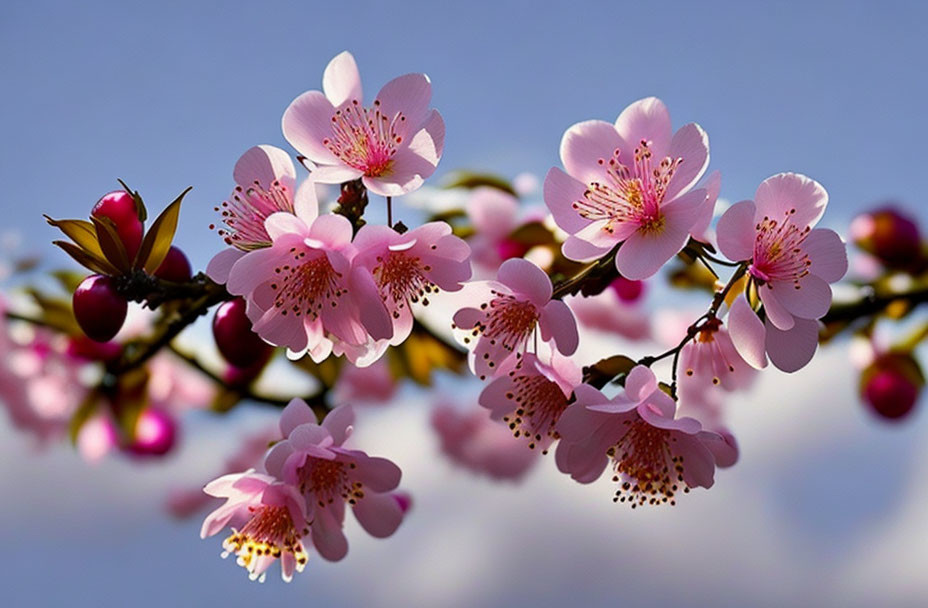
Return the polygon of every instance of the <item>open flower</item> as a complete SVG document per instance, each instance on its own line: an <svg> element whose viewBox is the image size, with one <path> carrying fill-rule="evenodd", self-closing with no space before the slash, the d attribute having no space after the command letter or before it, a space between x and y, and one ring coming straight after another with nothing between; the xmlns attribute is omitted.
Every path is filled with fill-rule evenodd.
<svg viewBox="0 0 928 608"><path fill-rule="evenodd" d="M581 122L569 128L562 139L560 153L566 171L552 167L545 180L544 197L557 225L570 234L563 246L564 255L573 260L584 261L602 257L618 244L623 243L616 256L616 267L623 276L632 279L643 279L651 276L684 247L691 231L700 228L715 202L704 189L693 189L709 163L708 135L697 125L691 122L673 133L669 114L663 102L654 97L634 102L621 113L614 124L597 120Z"/></svg>
<svg viewBox="0 0 928 608"><path fill-rule="evenodd" d="M237 161L233 174L236 185L229 199L216 208L224 225L218 232L229 248L216 254L207 267L207 274L215 281L225 284L232 266L245 252L271 246L272 240L265 227L265 222L268 217L277 212L295 213L297 208L301 209L301 215L316 214L317 202L314 183L306 180L299 189L295 189L296 177L293 163L288 154L279 148L267 145L259 145L249 149Z"/></svg>
<svg viewBox="0 0 928 608"><path fill-rule="evenodd" d="M531 449L539 448L544 454L557 437L556 425L568 405L575 387L581 383L583 372L568 359L554 352L549 364L544 363L534 354L526 354L517 366L508 373L497 378L482 391L479 400L480 405L490 410L492 418L506 423L515 437L524 437Z"/></svg>
<svg viewBox="0 0 928 608"><path fill-rule="evenodd" d="M356 282L371 282L390 315L393 326L391 345L401 344L410 335L413 325L412 305L429 305L428 297L440 290L451 292L460 290L463 282L471 278L470 249L463 240L453 235L451 227L446 222L431 222L402 234L383 225L364 225L353 240L357 252L353 262L353 275ZM374 307L364 307L361 311L373 310L378 316L381 312Z"/></svg>
<svg viewBox="0 0 928 608"><path fill-rule="evenodd" d="M629 373L625 382L625 391L611 400L594 388L583 384L575 390L575 401L562 416L557 428L562 437L556 452L557 468L582 483L590 483L599 477L611 461L614 473L613 481L619 484L614 500L618 502L629 502L633 508L640 505L675 504L677 494L695 487L712 487L716 465L732 463L737 458L733 446L717 433L703 430L699 422L692 418L675 418L676 406L674 400L660 389L652 370L639 365Z"/></svg>
<svg viewBox="0 0 928 608"><path fill-rule="evenodd" d="M828 201L828 194L821 185L808 177L793 173L782 173L766 179L757 189L754 201L743 201L729 208L719 221L717 231L720 250L731 260L748 262L749 294L754 287L767 317L764 322L759 319L746 298L740 297L732 304L729 324L734 345L747 362L758 368L766 367L767 357L781 370L791 372L801 368L811 360L817 346L818 320L829 310L832 296L829 284L842 278L847 270L846 246L834 231L814 227L823 215Z"/></svg>
<svg viewBox="0 0 928 608"><path fill-rule="evenodd" d="M384 538L393 534L403 520L403 509L391 493L399 484L402 471L392 462L384 458L371 457L362 451L344 448L343 444L351 433L354 416L351 406L340 406L329 413L320 425L310 407L301 399L293 399L281 414L280 429L286 439L275 445L268 454L265 463L267 472L299 489L306 501L314 545L322 557L331 561L341 560L349 549L342 529L345 513L345 503L350 504L359 523L372 536Z"/></svg>
<svg viewBox="0 0 928 608"><path fill-rule="evenodd" d="M266 220L265 225L273 244L269 247L252 251L233 264L226 289L232 294L244 296L247 301L246 313L251 321L253 331L270 344L286 347L298 356L308 351L316 362L331 354L334 339L350 345L364 345L372 339L386 339L392 337L392 326L379 297L371 298L368 292L354 293L354 286L349 284L351 261L355 251L351 243L352 229L350 222L342 216L331 214L316 217L315 208L296 209L297 215L282 212L274 214Z"/></svg>
<svg viewBox="0 0 928 608"><path fill-rule="evenodd" d="M268 476L250 471L243 473L225 475L205 485L204 492L212 496L226 498L226 502L207 516L201 530L201 538L213 536L228 525L233 525L232 532L223 542L223 558L235 553L238 565L247 569L252 580L264 580L266 570L280 558L282 577L285 581L291 581L294 571L303 571L308 558L303 542L307 529L304 501L295 489Z"/></svg>
<svg viewBox="0 0 928 608"><path fill-rule="evenodd" d="M696 336L681 349L679 365L682 372L679 385L701 385L705 387L718 387L728 391L740 390L749 387L756 375L756 370L746 363L735 347L730 334L720 318L714 317L705 322Z"/></svg>
<svg viewBox="0 0 928 608"><path fill-rule="evenodd" d="M463 333L462 341L472 349L469 358L474 373L482 378L507 371L509 365L521 358L530 338L538 328L542 340L553 342L559 352L568 356L574 353L578 345L578 336L576 322L569 308L561 300L551 300L552 286L549 278L537 265L520 258L513 258L501 264L496 281L484 281L478 286L483 292L483 301L478 308L464 308L457 311L453 319L455 327Z"/></svg>
<svg viewBox="0 0 928 608"><path fill-rule="evenodd" d="M353 56L345 51L332 59L323 74L323 91L308 91L294 100L284 113L282 124L284 135L294 148L319 166L313 171L313 178L320 183L343 183L360 178L365 186L373 192L385 196L402 195L418 188L434 171L442 155L445 129L440 113L429 107L431 96L431 83L425 74L409 74L393 79L382 88L370 106L364 105L360 76Z"/></svg>

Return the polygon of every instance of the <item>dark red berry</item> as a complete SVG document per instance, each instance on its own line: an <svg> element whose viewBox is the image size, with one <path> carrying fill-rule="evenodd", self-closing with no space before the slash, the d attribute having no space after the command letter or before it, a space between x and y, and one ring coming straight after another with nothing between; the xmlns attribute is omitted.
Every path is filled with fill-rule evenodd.
<svg viewBox="0 0 928 608"><path fill-rule="evenodd" d="M907 268L918 262L921 255L921 238L919 228L915 220L903 211L891 206L887 206L857 216L851 224L849 233L857 246L876 257L887 266L902 269Z"/></svg>
<svg viewBox="0 0 928 608"><path fill-rule="evenodd" d="M133 454L145 456L160 456L169 452L176 443L177 435L177 425L174 419L167 413L159 409L149 407L140 413L136 422L133 439L127 450Z"/></svg>
<svg viewBox="0 0 928 608"><path fill-rule="evenodd" d="M180 283L191 280L192 270L189 261L183 251L175 246L171 246L165 258L154 274L155 276L168 281Z"/></svg>
<svg viewBox="0 0 928 608"><path fill-rule="evenodd" d="M118 332L124 323L127 312L127 301L117 293L113 280L109 277L101 275L91 275L82 281L75 291L72 299L74 315L80 327L89 338L98 342L106 342L112 339Z"/></svg>
<svg viewBox="0 0 928 608"><path fill-rule="evenodd" d="M237 298L223 304L218 308L213 321L213 335L218 348L223 357L234 366L241 368L249 368L266 356L271 347L253 332L251 322L246 315L246 302L241 298Z"/></svg>
<svg viewBox="0 0 928 608"><path fill-rule="evenodd" d="M130 260L134 260L142 241L144 229L143 224L139 218L134 199L127 191L114 191L103 196L96 204L91 213L93 217L111 219L115 225L117 233L125 248Z"/></svg>
<svg viewBox="0 0 928 608"><path fill-rule="evenodd" d="M619 277L612 282L610 286L618 296L621 301L629 303L637 301L643 294L645 287L645 282L637 280L631 280L624 277Z"/></svg>
<svg viewBox="0 0 928 608"><path fill-rule="evenodd" d="M904 417L911 412L918 398L918 388L902 374L892 370L883 370L874 374L867 383L864 392L865 399L875 413L884 418L891 419L898 419Z"/></svg>

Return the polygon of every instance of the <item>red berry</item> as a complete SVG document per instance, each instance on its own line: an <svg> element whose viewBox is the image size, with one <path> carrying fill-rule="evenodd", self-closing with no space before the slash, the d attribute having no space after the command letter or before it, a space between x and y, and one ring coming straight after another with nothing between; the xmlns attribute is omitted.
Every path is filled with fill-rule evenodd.
<svg viewBox="0 0 928 608"><path fill-rule="evenodd" d="M91 275L83 280L74 293L72 301L74 315L80 327L89 338L98 342L106 342L112 339L118 332L124 323L127 312L127 301L117 293L113 280L109 277L101 275Z"/></svg>
<svg viewBox="0 0 928 608"><path fill-rule="evenodd" d="M249 368L266 356L271 347L252 331L252 325L246 314L246 301L240 297L223 304L218 308L213 321L213 333L216 344L223 357L234 366L241 368Z"/></svg>
<svg viewBox="0 0 928 608"><path fill-rule="evenodd" d="M108 218L114 222L117 233L125 248L130 260L134 260L142 241L144 229L143 224L139 218L134 199L127 191L114 191L103 196L95 205L90 215L97 218Z"/></svg>
<svg viewBox="0 0 928 608"><path fill-rule="evenodd" d="M918 387L902 374L889 368L877 372L869 379L864 388L864 398L875 413L884 418L894 420L907 416L913 409L917 401L919 392Z"/></svg>
<svg viewBox="0 0 928 608"><path fill-rule="evenodd" d="M610 286L622 301L628 303L637 301L643 294L646 284L642 281L628 279L624 277L619 277L612 282Z"/></svg>
<svg viewBox="0 0 928 608"><path fill-rule="evenodd" d="M175 246L171 246L165 258L154 274L157 277L168 281L180 283L191 280L192 270L189 261L184 253L180 249Z"/></svg>
<svg viewBox="0 0 928 608"><path fill-rule="evenodd" d="M921 238L919 229L915 220L905 213L891 206L887 206L861 215L855 218L850 227L850 234L856 245L876 257L890 268L908 268L918 261L921 255Z"/></svg>
<svg viewBox="0 0 928 608"><path fill-rule="evenodd" d="M177 435L177 425L174 419L167 413L159 409L149 407L140 413L135 426L133 441L127 448L129 452L144 456L160 456L169 452L176 443Z"/></svg>
<svg viewBox="0 0 928 608"><path fill-rule="evenodd" d="M511 239L505 239L497 242L497 252L501 260L506 260L517 257L523 257L529 249L527 245Z"/></svg>

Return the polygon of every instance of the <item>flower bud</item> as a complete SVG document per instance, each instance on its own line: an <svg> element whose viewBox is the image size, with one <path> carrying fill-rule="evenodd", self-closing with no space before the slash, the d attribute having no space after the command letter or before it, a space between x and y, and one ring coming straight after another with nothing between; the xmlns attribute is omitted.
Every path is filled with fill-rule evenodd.
<svg viewBox="0 0 928 608"><path fill-rule="evenodd" d="M880 356L861 373L861 396L875 414L887 420L898 420L907 417L916 405L925 381L917 361L908 353L891 352Z"/></svg>
<svg viewBox="0 0 928 608"><path fill-rule="evenodd" d="M503 239L497 243L496 248L501 261L509 260L510 258L523 257L530 248L529 246L513 239Z"/></svg>
<svg viewBox="0 0 928 608"><path fill-rule="evenodd" d="M175 246L171 246L166 256L161 264L154 273L155 276L164 280L179 283L187 282L192 278L192 271L190 262L182 250Z"/></svg>
<svg viewBox="0 0 928 608"><path fill-rule="evenodd" d="M633 303L640 299L645 289L645 281L631 280L624 277L618 277L609 285L618 296L621 301L628 303Z"/></svg>
<svg viewBox="0 0 928 608"><path fill-rule="evenodd" d="M223 304L218 308L213 321L213 333L216 344L223 357L230 363L239 368L249 368L266 357L271 347L252 331L252 325L246 314L246 301L240 297Z"/></svg>
<svg viewBox="0 0 928 608"><path fill-rule="evenodd" d="M161 456L167 454L175 445L177 437L177 425L174 419L167 413L159 409L149 407L140 413L136 423L132 442L127 448L130 453L142 456Z"/></svg>
<svg viewBox="0 0 928 608"><path fill-rule="evenodd" d="M893 268L904 268L912 266L921 256L921 239L919 229L915 220L905 213L893 207L885 207L856 216L851 224L848 232L856 245L877 258L886 265Z"/></svg>
<svg viewBox="0 0 928 608"><path fill-rule="evenodd" d="M66 351L69 356L79 359L90 361L101 361L108 362L113 360L120 356L122 349L120 344L113 342L97 342L85 336L78 335L69 337Z"/></svg>
<svg viewBox="0 0 928 608"><path fill-rule="evenodd" d="M109 277L102 275L91 275L83 280L74 293L72 300L74 315L80 327L88 337L97 342L106 342L112 339L118 332L126 319L127 311L127 302L116 290L113 280Z"/></svg>
<svg viewBox="0 0 928 608"><path fill-rule="evenodd" d="M144 230L142 222L139 218L134 198L128 192L120 190L106 194L96 203L90 215L97 218L109 218L115 225L116 231L126 250L130 261L134 259L141 245Z"/></svg>

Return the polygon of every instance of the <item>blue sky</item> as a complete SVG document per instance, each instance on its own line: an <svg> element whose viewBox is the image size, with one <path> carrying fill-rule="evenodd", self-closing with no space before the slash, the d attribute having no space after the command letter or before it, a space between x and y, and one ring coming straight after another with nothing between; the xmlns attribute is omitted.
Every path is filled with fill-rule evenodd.
<svg viewBox="0 0 928 608"><path fill-rule="evenodd" d="M898 199L923 217L928 45L923 29L928 12L923 3L809 2L756 3L622 2L544 4L536 2L399 3L269 2L6 2L0 12L0 166L2 229L17 228L28 237L27 247L60 263L41 215L84 217L98 197L124 178L157 210L188 185L195 186L185 205L177 242L201 269L220 243L208 230L213 206L229 193L234 160L254 143L286 144L280 132L280 116L294 96L319 86L328 59L346 48L355 54L369 95L396 74L427 71L448 131L438 176L457 167L491 170L511 177L525 170L541 175L556 163L560 135L572 123L591 118L613 119L629 102L654 94L666 100L676 125L696 121L710 133L712 168L722 170L724 198L750 198L761 179L781 171L802 171L823 183L832 195L827 221L840 228L857 211L880 200ZM220 462L225 449L204 453L188 450L164 472L136 473L119 463L90 471L62 448L35 461L43 487L13 463L29 452L23 441L3 442L0 487L24 493L15 528L5 516L0 534L19 547L13 595L57 601L103 589L108 600L137 590L139 603L193 605L210 597L229 603L275 598L402 604L397 598L349 590L354 572L383 568L422 602L440 603L442 584L451 591L462 584L455 573L472 577L456 602L503 606L509 599L504 561L535 586L522 598L538 606L577 596L573 585L584 584L582 598L590 603L660 599L680 605L688 596L671 586L653 592L615 588L658 569L722 604L782 604L788 586L826 603L873 600L866 585L892 587L900 603L928 590L920 576L888 561L924 562L924 552L906 542L928 530L928 521L906 507L924 503L917 479L928 471L928 455L918 445L925 431L924 415L904 429L875 428L862 417L840 352L790 379L793 402L758 395L744 405L764 414L742 414L746 455L741 467L687 512L682 504L667 521L647 514L641 527L599 504L611 491L573 486L549 471L534 477L524 495L472 480L448 482L446 468L424 469L411 460L429 449L398 456L422 495L420 519L391 544L360 541L345 564L323 566L286 590L277 582L257 590L231 564L218 561L219 544L198 541L194 524L172 525L157 509L159 487L175 477L194 482L208 467L189 462ZM749 582L754 562L769 575L762 581L735 584L726 595L726 576L678 555L680 534L689 541L682 553L729 542L732 550L708 559ZM588 526L571 523L547 539L536 533L551 523L517 511L500 518L496 505L531 510L557 490L549 515L570 519L579 509L592 508ZM46 561L50 551L77 561L57 589L28 564ZM546 547L549 540L577 564L567 578ZM59 486L75 496L90 488L73 513L52 490ZM65 523L64 539L51 535L43 517ZM605 546L595 527L624 520L603 536L616 542ZM613 562L629 569L612 584L607 579ZM582 572L583 542L591 548L589 573ZM786 379L774 375L764 390L777 392ZM423 563L429 567L430 582L415 575ZM822 377L838 383L837 394L822 386ZM434 563L435 551L449 561L445 570ZM516 543L538 553L510 554ZM435 540L446 533L456 552ZM377 580L371 589L389 589L390 580ZM494 540L465 546L485 533ZM144 498L124 499L126 487ZM404 409L400 420L420 420ZM757 544L737 544L753 534ZM806 573L821 568L821 581ZM644 534L667 526L651 540Z"/></svg>

